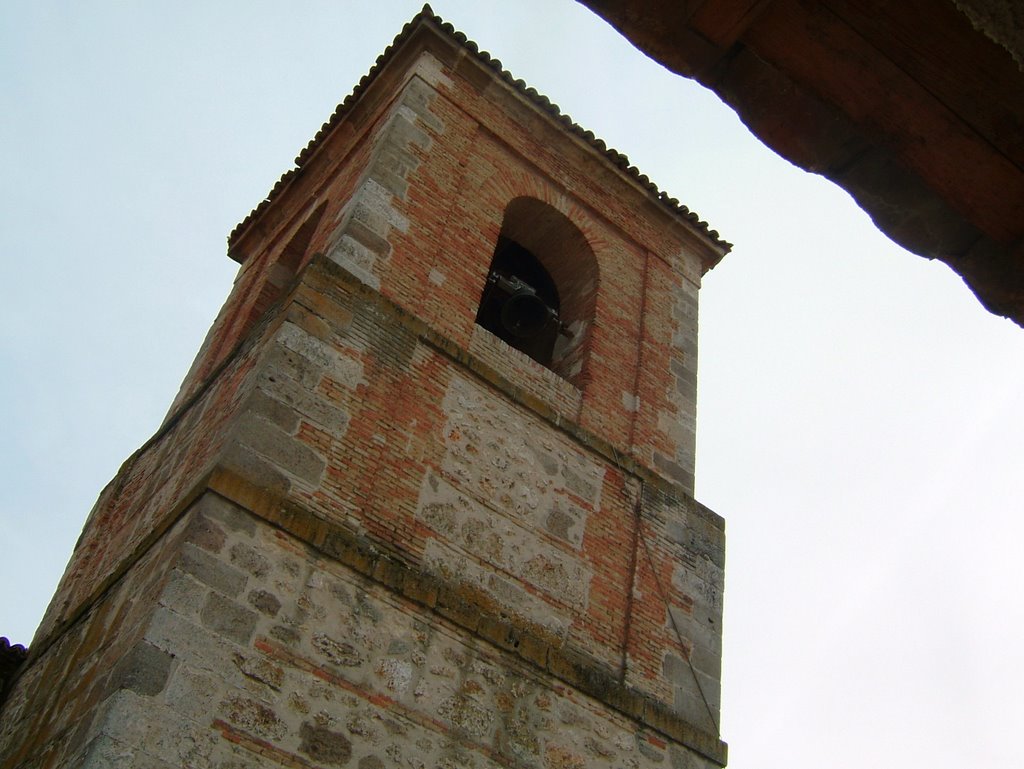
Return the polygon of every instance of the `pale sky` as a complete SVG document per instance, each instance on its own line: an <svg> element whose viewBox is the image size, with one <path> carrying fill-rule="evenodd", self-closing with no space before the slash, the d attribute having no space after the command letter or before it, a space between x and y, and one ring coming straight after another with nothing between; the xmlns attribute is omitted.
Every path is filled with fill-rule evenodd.
<svg viewBox="0 0 1024 769"><path fill-rule="evenodd" d="M843 191L788 164L763 147L713 94L646 59L590 12L568 0L505 3L437 1L433 9L676 196L736 246L705 280L701 298L697 498L726 518L728 533L722 728L734 769L951 769L1023 766L1024 608L1019 550L1024 414L1024 330L985 311L953 271L902 251L883 237ZM0 306L0 427L4 435L0 490L0 635L28 644L95 498L123 461L155 431L233 280L235 265L225 255L225 237L263 196L420 5L415 2L8 2L0 8L0 247L7 298Z"/></svg>

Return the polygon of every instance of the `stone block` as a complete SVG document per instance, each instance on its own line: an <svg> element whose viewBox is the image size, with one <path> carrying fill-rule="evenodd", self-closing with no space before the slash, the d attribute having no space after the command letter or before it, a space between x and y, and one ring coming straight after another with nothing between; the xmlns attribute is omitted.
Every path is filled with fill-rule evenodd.
<svg viewBox="0 0 1024 769"><path fill-rule="evenodd" d="M680 486L686 491L692 493L694 482L694 477L692 472L684 468L675 458L671 458L659 452L653 452L653 461L657 470L667 478Z"/></svg>
<svg viewBox="0 0 1024 769"><path fill-rule="evenodd" d="M442 131L445 125L429 109L437 96L436 90L424 79L417 78L411 80L403 92L401 97L401 104L411 110L417 120L422 121L436 131Z"/></svg>
<svg viewBox="0 0 1024 769"><path fill-rule="evenodd" d="M244 695L235 693L230 695L222 701L219 707L220 712L224 714L225 720L248 733L269 741L280 741L287 732L287 725L275 712L272 708L265 703Z"/></svg>
<svg viewBox="0 0 1024 769"><path fill-rule="evenodd" d="M191 575L200 582L211 587L229 597L235 597L245 588L247 578L244 573L191 544L185 544L182 548L181 555L176 567Z"/></svg>
<svg viewBox="0 0 1024 769"><path fill-rule="evenodd" d="M304 388L313 392L324 376L324 367L298 353L282 345L273 345L263 353L257 378L257 386L267 392L274 392L276 384L284 380L292 380Z"/></svg>
<svg viewBox="0 0 1024 769"><path fill-rule="evenodd" d="M310 447L285 432L275 425L250 414L243 414L232 431L232 439L252 451L289 475L315 486L319 484L326 466L326 460Z"/></svg>
<svg viewBox="0 0 1024 769"><path fill-rule="evenodd" d="M451 724L452 729L458 734L462 734L478 740L488 737L495 723L495 715L493 711L468 697L460 695L456 695L442 700L437 707L437 715Z"/></svg>
<svg viewBox="0 0 1024 769"><path fill-rule="evenodd" d="M406 572L401 589L405 596L426 606L431 607L435 605L440 585L436 579L417 570L411 569Z"/></svg>
<svg viewBox="0 0 1024 769"><path fill-rule="evenodd" d="M546 668L549 651L550 647L546 642L529 633L525 633L520 637L517 652L520 657L532 663L540 668Z"/></svg>
<svg viewBox="0 0 1024 769"><path fill-rule="evenodd" d="M401 589L408 569L402 564L389 558L381 557L375 563L372 573L372 578L392 589Z"/></svg>
<svg viewBox="0 0 1024 769"><path fill-rule="evenodd" d="M318 633L313 636L312 643L314 649L331 665L342 668L360 667L365 661L363 654L357 647L347 641L338 640L324 633Z"/></svg>
<svg viewBox="0 0 1024 769"><path fill-rule="evenodd" d="M392 247L384 236L373 230L370 223L355 218L350 221L346 231L346 236L351 238L381 259L386 259Z"/></svg>
<svg viewBox="0 0 1024 769"><path fill-rule="evenodd" d="M191 617L197 615L203 605L207 591L207 586L201 583L183 571L173 568L168 578L159 599L160 604L171 609L177 614L187 617Z"/></svg>
<svg viewBox="0 0 1024 769"><path fill-rule="evenodd" d="M343 268L356 279L370 287L379 290L380 286L380 279L376 273L377 254L360 243L342 228L336 235L335 243L327 253L328 258Z"/></svg>
<svg viewBox="0 0 1024 769"><path fill-rule="evenodd" d="M300 285L296 302L314 316L326 320L332 334L344 335L348 330L352 320L352 314L348 307L344 306L337 297L323 290L328 287L322 287L311 286L305 282ZM325 339L329 336L314 333L313 335ZM310 329L303 327L307 333L313 333Z"/></svg>
<svg viewBox="0 0 1024 769"><path fill-rule="evenodd" d="M595 661L571 649L550 649L547 660L547 667L550 672L567 683L580 689L591 696L603 698L605 692L619 686L612 674L598 665Z"/></svg>
<svg viewBox="0 0 1024 769"><path fill-rule="evenodd" d="M371 574L378 555L377 551L368 545L355 542L351 535L344 531L334 530L329 533L322 545L324 552L337 560L343 565L347 566L362 574L367 575Z"/></svg>
<svg viewBox="0 0 1024 769"><path fill-rule="evenodd" d="M665 535L668 540L685 548L689 555L705 558L717 568L717 582L721 582L724 567L725 551L724 533L710 522L695 512L689 512L682 517L676 516L667 522Z"/></svg>
<svg viewBox="0 0 1024 769"><path fill-rule="evenodd" d="M220 496L211 492L203 495L193 508L194 511L211 520L219 522L232 531L252 535L255 531L255 520L248 512Z"/></svg>
<svg viewBox="0 0 1024 769"><path fill-rule="evenodd" d="M284 677L284 669L260 655L247 656L239 653L234 655L233 659L238 670L248 679L259 683L274 691L280 691Z"/></svg>
<svg viewBox="0 0 1024 769"><path fill-rule="evenodd" d="M247 596L247 602L261 613L269 617L275 617L281 608L281 602L278 597L266 590L252 590Z"/></svg>
<svg viewBox="0 0 1024 769"><path fill-rule="evenodd" d="M300 420L299 415L295 409L290 407L281 401L271 397L263 390L257 389L249 397L241 408L244 411L257 415L266 421L278 427L290 435L295 433L299 425Z"/></svg>
<svg viewBox="0 0 1024 769"><path fill-rule="evenodd" d="M268 493L280 496L286 495L291 488L292 482L280 469L267 459L259 455L254 449L239 443L229 443L221 454L220 463L223 468L236 474L253 485Z"/></svg>
<svg viewBox="0 0 1024 769"><path fill-rule="evenodd" d="M478 623L477 632L480 637L505 650L516 651L519 645L519 637L512 626L507 622L488 616L481 616Z"/></svg>
<svg viewBox="0 0 1024 769"><path fill-rule="evenodd" d="M692 649L691 654L691 660L696 670L713 679L720 681L722 661L720 652L712 650L703 645L695 644Z"/></svg>
<svg viewBox="0 0 1024 769"><path fill-rule="evenodd" d="M678 655L673 653L667 653L663 659L663 674L667 680L676 686L692 687L694 680L694 673L691 671L689 663Z"/></svg>
<svg viewBox="0 0 1024 769"><path fill-rule="evenodd" d="M211 592L208 596L200 615L201 622L206 628L239 644L243 645L248 643L255 629L258 617L256 613L234 602L215 592Z"/></svg>
<svg viewBox="0 0 1024 769"><path fill-rule="evenodd" d="M641 718L644 711L645 698L639 691L623 685L610 686L606 689L603 702L634 718Z"/></svg>
<svg viewBox="0 0 1024 769"><path fill-rule="evenodd" d="M643 719L647 725L679 742L684 742L686 735L686 726L680 719L677 713L668 705L652 698L646 698L643 714Z"/></svg>
<svg viewBox="0 0 1024 769"><path fill-rule="evenodd" d="M223 678L226 671L220 669L214 673L198 670L178 662L171 676L164 697L167 707L180 714L183 718L198 722L206 722L215 711L217 703L222 695L225 684Z"/></svg>
<svg viewBox="0 0 1024 769"><path fill-rule="evenodd" d="M271 564L267 557L256 548L245 543L237 542L230 547L229 555L231 564L257 578L265 577L271 568Z"/></svg>
<svg viewBox="0 0 1024 769"><path fill-rule="evenodd" d="M323 318L314 313L298 301L293 301L287 308L285 315L286 321L297 326L306 333L318 339L326 340L331 336L332 330L330 324Z"/></svg>
<svg viewBox="0 0 1024 769"><path fill-rule="evenodd" d="M352 743L342 732L330 730L326 727L316 723L304 722L300 729L301 742L298 750L307 756L315 762L327 766L345 766L352 757Z"/></svg>
<svg viewBox="0 0 1024 769"><path fill-rule="evenodd" d="M226 535L223 529L215 522L201 515L194 515L189 523L185 537L186 541L191 543L202 549L215 554L220 552L226 540Z"/></svg>
<svg viewBox="0 0 1024 769"><path fill-rule="evenodd" d="M717 625L711 624L699 617L695 618L669 608L674 615L679 628L686 633L687 639L695 650L699 647L705 650L705 653L714 654L720 656L722 651L721 634L720 629Z"/></svg>
<svg viewBox="0 0 1024 769"><path fill-rule="evenodd" d="M111 689L127 689L146 696L153 696L163 691L169 677L174 656L145 641L137 643L118 663L111 677Z"/></svg>
<svg viewBox="0 0 1024 769"><path fill-rule="evenodd" d="M376 185L399 199L405 200L409 187L406 177L407 171L403 163L395 161L392 157L376 164L371 170L371 181Z"/></svg>
<svg viewBox="0 0 1024 769"><path fill-rule="evenodd" d="M447 585L439 589L435 607L438 613L459 625L470 630L475 630L480 620L480 613L476 605L468 601L457 591Z"/></svg>

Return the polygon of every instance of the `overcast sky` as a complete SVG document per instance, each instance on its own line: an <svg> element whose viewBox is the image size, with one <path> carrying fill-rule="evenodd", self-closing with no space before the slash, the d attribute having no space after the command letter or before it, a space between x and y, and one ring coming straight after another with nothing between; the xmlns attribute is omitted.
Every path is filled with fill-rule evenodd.
<svg viewBox="0 0 1024 769"><path fill-rule="evenodd" d="M953 271L902 251L882 237L844 192L789 165L761 145L713 94L645 59L590 12L568 0L503 3L438 1L433 8L587 128L591 129L735 244L735 249L705 280L701 298L697 498L727 519L728 541L722 729L735 769L1024 767L1024 697L1021 491L1024 415L1024 331L984 311ZM0 248L6 297L0 305L0 431L0 634L28 644L96 496L127 456L154 432L231 284L235 265L225 255L225 236L259 201L419 5L413 2L7 2L0 8Z"/></svg>

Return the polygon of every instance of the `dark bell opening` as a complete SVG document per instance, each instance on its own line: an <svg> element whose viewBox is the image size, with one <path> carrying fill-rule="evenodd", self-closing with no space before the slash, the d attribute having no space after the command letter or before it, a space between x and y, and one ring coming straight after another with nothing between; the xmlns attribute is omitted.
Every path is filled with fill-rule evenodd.
<svg viewBox="0 0 1024 769"><path fill-rule="evenodd" d="M536 294L532 289L521 283L523 288L514 293L506 299L501 308L501 320L503 328L516 337L525 339L532 337L542 332L546 325L552 321L553 312Z"/></svg>
<svg viewBox="0 0 1024 769"><path fill-rule="evenodd" d="M477 323L509 344L544 365L550 367L554 345L560 329L558 292L549 274L532 253L514 241L501 236L495 252L477 317Z"/></svg>

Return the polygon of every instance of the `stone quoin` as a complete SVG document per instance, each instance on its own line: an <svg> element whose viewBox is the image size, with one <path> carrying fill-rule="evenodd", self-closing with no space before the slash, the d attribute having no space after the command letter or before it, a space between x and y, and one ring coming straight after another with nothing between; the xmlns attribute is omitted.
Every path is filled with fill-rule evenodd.
<svg viewBox="0 0 1024 769"><path fill-rule="evenodd" d="M238 277L159 431L129 459L100 495L26 658L8 677L0 725L0 767L545 767L654 767L705 769L727 763L719 729L724 533L723 519L693 500L698 290L702 276L728 252L729 244L630 165L425 7L404 29L266 198L230 235L228 254L240 264Z"/></svg>

